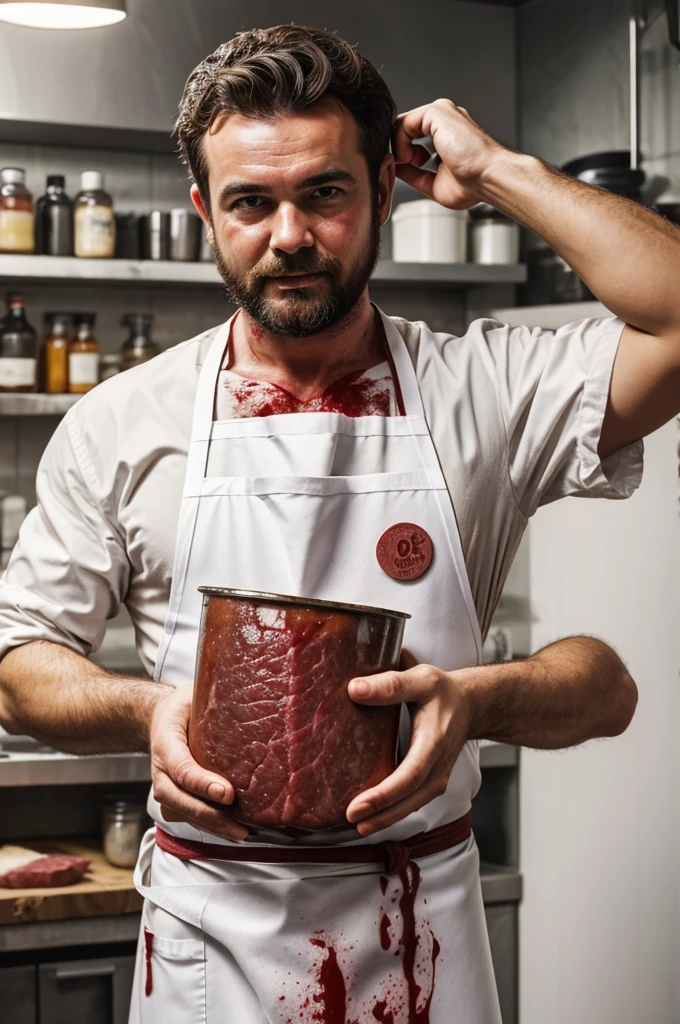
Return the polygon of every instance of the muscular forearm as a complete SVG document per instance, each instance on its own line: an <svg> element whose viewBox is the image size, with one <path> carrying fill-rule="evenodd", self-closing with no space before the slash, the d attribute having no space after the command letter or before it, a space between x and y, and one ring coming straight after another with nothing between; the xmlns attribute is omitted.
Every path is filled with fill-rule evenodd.
<svg viewBox="0 0 680 1024"><path fill-rule="evenodd" d="M148 749L151 717L158 700L173 688L149 679L112 675L73 651L51 642L34 642L11 650L0 663L0 724L11 733L27 733L56 748L72 753L120 752Z"/></svg>
<svg viewBox="0 0 680 1024"><path fill-rule="evenodd" d="M680 294L677 283L680 266L680 229L639 204L585 184L556 171L534 157L502 150L479 181L480 198L504 211L549 243L575 270L604 305L623 320L642 331L659 336L677 330L680 324Z"/></svg>
<svg viewBox="0 0 680 1024"><path fill-rule="evenodd" d="M637 702L637 688L622 662L611 648L594 638L575 637L558 641L523 661L483 666L465 671L464 685L472 710L469 738L484 738L537 748L554 749L570 746L594 738L618 735L626 729L632 718Z"/></svg>

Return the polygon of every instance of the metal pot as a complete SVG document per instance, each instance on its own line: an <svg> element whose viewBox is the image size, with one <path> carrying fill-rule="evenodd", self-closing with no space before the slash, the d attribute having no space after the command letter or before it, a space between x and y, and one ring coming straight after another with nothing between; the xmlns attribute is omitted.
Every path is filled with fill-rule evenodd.
<svg viewBox="0 0 680 1024"><path fill-rule="evenodd" d="M223 775L233 784L237 797L229 813L248 826L253 836L279 843L338 842L357 837L356 829L347 822L345 810L357 793L380 782L395 769L400 706L366 707L351 701L347 689L350 679L398 667L407 614L377 608L246 591L201 587L203 602L189 738L191 753L202 766Z"/></svg>
<svg viewBox="0 0 680 1024"><path fill-rule="evenodd" d="M202 222L200 217L196 214L183 208L177 208L170 211L170 259L180 261L197 261L200 255Z"/></svg>

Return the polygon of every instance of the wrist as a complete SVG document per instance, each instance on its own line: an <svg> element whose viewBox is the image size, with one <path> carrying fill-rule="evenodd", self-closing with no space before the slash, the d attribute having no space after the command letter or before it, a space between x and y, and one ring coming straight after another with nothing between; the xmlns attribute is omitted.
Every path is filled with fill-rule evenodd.
<svg viewBox="0 0 680 1024"><path fill-rule="evenodd" d="M536 157L509 149L500 147L488 162L478 180L477 190L480 202L485 202L520 221L520 213L526 199L530 197L532 191L542 176L551 174L550 169Z"/></svg>

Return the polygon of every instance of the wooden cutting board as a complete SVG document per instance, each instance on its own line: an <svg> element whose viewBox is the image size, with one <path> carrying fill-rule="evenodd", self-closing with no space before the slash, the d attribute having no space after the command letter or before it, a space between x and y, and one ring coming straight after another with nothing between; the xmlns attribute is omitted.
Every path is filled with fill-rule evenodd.
<svg viewBox="0 0 680 1024"><path fill-rule="evenodd" d="M86 857L91 860L90 867L80 882L74 885L47 888L15 889L0 888L0 925L38 921L49 921L139 912L144 901L134 888L132 870L114 867L106 861L100 847L95 840L69 840L56 842L32 840L24 843L17 841L13 843L43 853L59 853Z"/></svg>

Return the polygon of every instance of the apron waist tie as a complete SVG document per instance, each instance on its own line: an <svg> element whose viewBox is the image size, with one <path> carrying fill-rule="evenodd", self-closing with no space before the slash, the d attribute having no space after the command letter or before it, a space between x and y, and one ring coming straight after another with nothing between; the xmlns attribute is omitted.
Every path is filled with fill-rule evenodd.
<svg viewBox="0 0 680 1024"><path fill-rule="evenodd" d="M472 815L471 809L465 815L445 825L409 837L402 841L387 840L379 843L350 846L324 847L269 847L246 844L231 846L187 840L171 835L156 824L155 833L156 843L163 851L186 860L216 860L267 863L382 863L387 874L403 872L412 860L438 853L458 845L468 839L471 833Z"/></svg>

